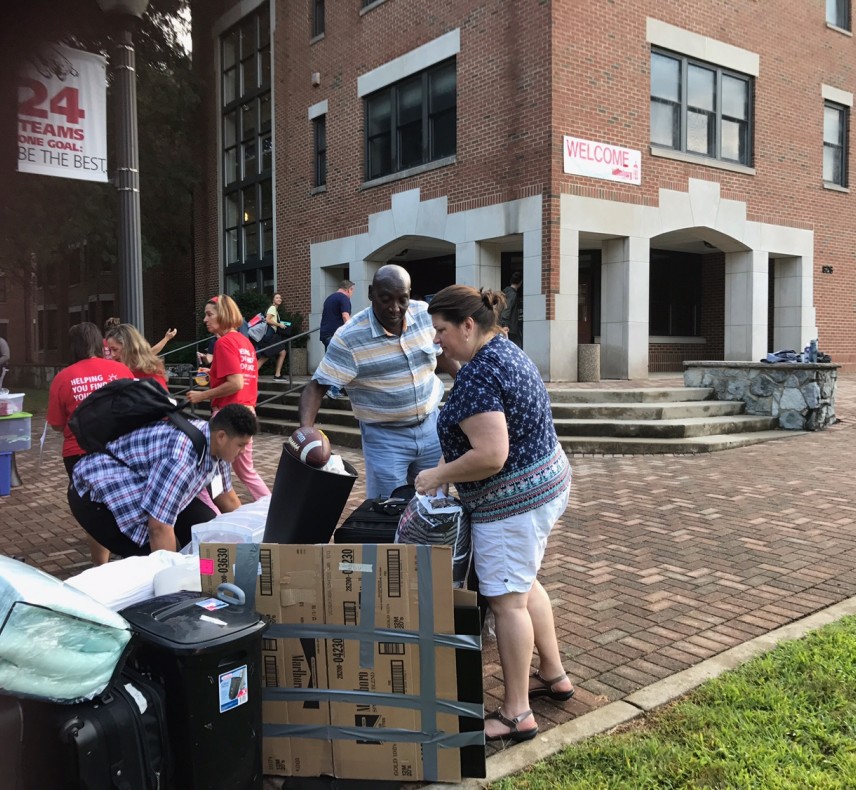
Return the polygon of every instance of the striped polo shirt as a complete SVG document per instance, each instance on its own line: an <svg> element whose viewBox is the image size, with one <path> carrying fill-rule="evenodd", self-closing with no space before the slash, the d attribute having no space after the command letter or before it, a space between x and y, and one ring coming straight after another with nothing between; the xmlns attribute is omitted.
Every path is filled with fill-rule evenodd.
<svg viewBox="0 0 856 790"><path fill-rule="evenodd" d="M444 385L435 374L436 358L441 351L433 342L434 330L425 302L411 301L405 316L405 328L400 336L388 333L375 317L371 306L355 314L333 337L326 354L312 378L324 386L346 387L355 417L361 422L394 426L417 425L438 408L444 392Z"/></svg>

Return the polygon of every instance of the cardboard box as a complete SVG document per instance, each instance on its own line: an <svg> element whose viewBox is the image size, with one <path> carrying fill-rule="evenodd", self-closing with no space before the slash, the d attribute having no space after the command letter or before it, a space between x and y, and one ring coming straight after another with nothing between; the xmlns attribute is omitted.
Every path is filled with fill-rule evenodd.
<svg viewBox="0 0 856 790"><path fill-rule="evenodd" d="M474 594L452 590L451 548L394 545L331 545L319 546L261 544L255 606L272 627L263 642L262 658L265 687L263 760L265 773L305 777L327 775L350 779L421 781L430 778L457 783L464 776L485 776L483 742L460 748L440 748L419 737L414 743L397 741L388 730L447 735L483 729L480 720L438 710L436 700L465 701L481 711L481 652L436 645L434 635L461 631L479 637L478 613ZM237 545L201 544L202 591L213 594L221 581L233 582ZM330 689L316 699L287 701L288 689L318 688ZM317 737L288 737L289 726L314 727ZM312 626L312 634L291 637L287 626ZM458 674L465 678L466 689L459 695ZM420 569L419 557L429 560ZM283 732L270 735L280 725Z"/></svg>
<svg viewBox="0 0 856 790"><path fill-rule="evenodd" d="M454 633L453 596L450 547L441 547L432 557L429 589L420 590L416 547L393 544L369 545L336 544L324 547L325 623L372 630L385 629L389 635L371 640L327 639L329 688L335 690L425 696L423 704L417 709L396 706L393 702L331 701L331 723L333 727L393 728L415 731L458 733L458 717L442 713L429 720L431 705L436 698L457 699L454 649L431 646L430 655L421 657L419 645L395 640L394 631L420 631L420 618L429 617L428 634ZM332 741L335 776L359 779L386 779L414 781L424 780L422 744L375 740L370 737L356 740L343 738ZM447 781L460 781L460 760L456 749L435 749L438 776Z"/></svg>
<svg viewBox="0 0 856 790"><path fill-rule="evenodd" d="M259 571L255 603L257 610L269 625L287 624L320 625L324 624L322 547L313 545L285 546L264 543L259 549ZM288 688L307 689L327 687L326 651L322 638L266 638L262 640L262 675L264 688ZM327 740L285 737L265 737L263 743L263 767L266 774L301 776L316 776L333 773L332 748ZM276 701L265 699L263 703L263 723L273 725L304 725L312 727L326 727L330 724L329 703L325 700ZM201 544L199 558L211 560L220 571L201 577L203 591L212 595L222 581L233 582L237 544Z"/></svg>

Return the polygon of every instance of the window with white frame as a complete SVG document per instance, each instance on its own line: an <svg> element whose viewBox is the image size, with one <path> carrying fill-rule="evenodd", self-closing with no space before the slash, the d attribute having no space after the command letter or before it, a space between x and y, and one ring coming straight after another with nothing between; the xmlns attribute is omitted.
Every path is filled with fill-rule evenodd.
<svg viewBox="0 0 856 790"><path fill-rule="evenodd" d="M826 19L827 23L844 30L850 30L851 26L850 11L850 0L826 0Z"/></svg>
<svg viewBox="0 0 856 790"><path fill-rule="evenodd" d="M654 146L748 166L752 164L752 124L753 82L751 77L711 64L670 52L654 50L651 55L651 86L650 107L651 141Z"/></svg>
<svg viewBox="0 0 856 790"><path fill-rule="evenodd" d="M823 180L827 183L846 187L848 182L848 148L847 143L848 137L849 115L847 107L827 100L824 104L823 148Z"/></svg>
<svg viewBox="0 0 856 790"><path fill-rule="evenodd" d="M248 290L260 290L273 279L273 201L272 178L273 153L271 99L271 51L269 9L265 3L221 36L223 211L223 252L225 277L230 293Z"/></svg>
<svg viewBox="0 0 856 790"><path fill-rule="evenodd" d="M437 65L392 84L365 97L366 180L370 180L454 155L456 151L456 60L452 58Z"/></svg>

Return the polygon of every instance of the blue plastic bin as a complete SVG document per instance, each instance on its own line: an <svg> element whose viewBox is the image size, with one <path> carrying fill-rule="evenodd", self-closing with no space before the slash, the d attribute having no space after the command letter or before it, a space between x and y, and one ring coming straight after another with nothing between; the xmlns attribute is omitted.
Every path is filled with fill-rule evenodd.
<svg viewBox="0 0 856 790"><path fill-rule="evenodd" d="M12 452L0 452L0 496L9 496L11 488L11 468Z"/></svg>
<svg viewBox="0 0 856 790"><path fill-rule="evenodd" d="M5 453L29 450L31 446L31 422L32 414L25 412L19 412L11 415L0 417L0 452Z"/></svg>

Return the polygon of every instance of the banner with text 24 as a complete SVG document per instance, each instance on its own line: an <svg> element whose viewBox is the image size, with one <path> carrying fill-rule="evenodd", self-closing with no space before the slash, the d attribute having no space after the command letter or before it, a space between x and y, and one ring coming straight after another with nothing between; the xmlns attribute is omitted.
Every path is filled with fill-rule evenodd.
<svg viewBox="0 0 856 790"><path fill-rule="evenodd" d="M101 55L52 44L31 57L24 65L18 79L18 171L101 182L107 182L106 85L106 61Z"/></svg>

